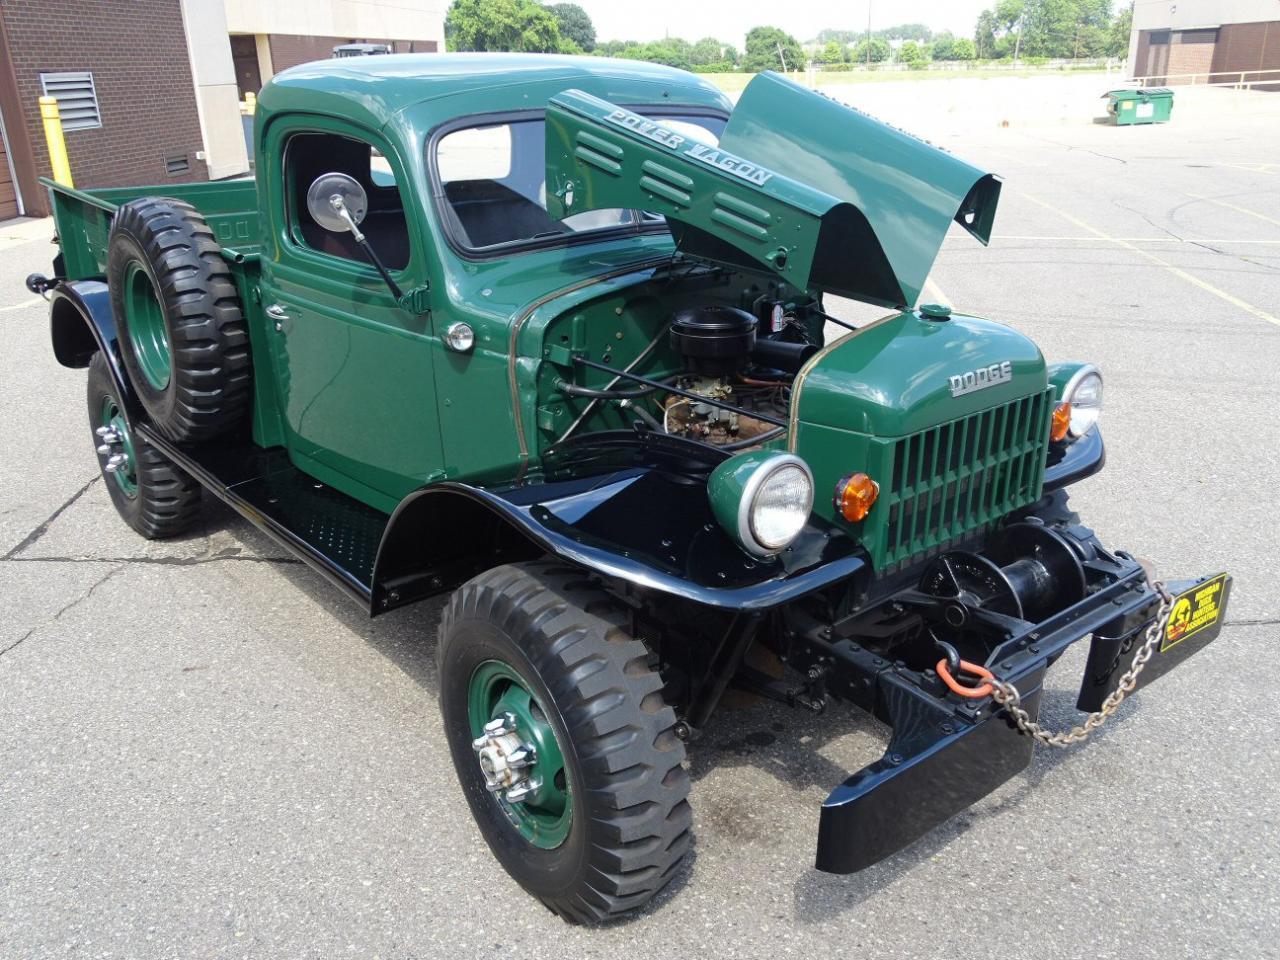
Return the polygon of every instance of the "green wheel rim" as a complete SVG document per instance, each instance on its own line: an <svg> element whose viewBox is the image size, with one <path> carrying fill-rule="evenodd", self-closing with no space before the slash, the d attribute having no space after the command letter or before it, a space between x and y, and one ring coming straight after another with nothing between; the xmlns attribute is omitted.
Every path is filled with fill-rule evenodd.
<svg viewBox="0 0 1280 960"><path fill-rule="evenodd" d="M125 271L123 300L127 330L134 355L145 378L152 388L159 391L168 387L172 373L172 363L168 333L163 312L150 275L139 261L131 261Z"/></svg>
<svg viewBox="0 0 1280 960"><path fill-rule="evenodd" d="M113 431L120 439L119 450L125 454L125 460L121 467L110 474L111 478L128 498L137 497L138 487L136 473L136 459L131 436L126 419L115 400L111 396L103 397L100 412L100 425Z"/></svg>
<svg viewBox="0 0 1280 960"><path fill-rule="evenodd" d="M468 687L468 714L473 739L483 736L485 723L506 715L513 716L520 740L532 743L536 751L536 761L528 772L529 779L540 785L523 801L511 803L495 794L495 799L518 832L530 843L542 849L553 849L563 843L569 834L573 815L573 801L563 752L544 709L515 670L505 662L490 660L480 664L473 673Z"/></svg>

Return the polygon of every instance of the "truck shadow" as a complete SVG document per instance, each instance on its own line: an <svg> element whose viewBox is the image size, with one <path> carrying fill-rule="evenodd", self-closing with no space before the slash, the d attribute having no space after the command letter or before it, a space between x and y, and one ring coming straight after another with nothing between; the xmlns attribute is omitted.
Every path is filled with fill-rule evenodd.
<svg viewBox="0 0 1280 960"><path fill-rule="evenodd" d="M303 563L291 559L272 566L307 601L317 604L341 628L381 654L435 700L439 692L439 675L436 667L437 633L448 595L417 603L373 618ZM254 558L284 558L281 550L272 540L221 503L205 503L207 522L190 535L195 539L217 530L225 530ZM640 909L613 922L609 926L624 926L659 911L689 883L697 857L697 811L689 852L666 886ZM444 772L441 787L452 792L458 815L469 825L472 818L452 772ZM478 851L486 849L478 828L473 828Z"/></svg>
<svg viewBox="0 0 1280 960"><path fill-rule="evenodd" d="M831 875L810 869L793 884L793 905L796 919L802 923L818 923L858 907L884 889L946 850L952 843L985 821L1007 817L1011 832L1023 829L1009 814L1025 805L1059 767L1074 763L1078 755L1077 749L1037 748L1028 767L987 796L929 832L893 856L855 875ZM1076 692L1048 687L1041 694L1040 722L1052 730L1068 728L1081 722L1085 716L1075 709ZM1122 705L1106 726L1094 732L1089 742L1097 748L1125 724L1137 705L1129 700ZM1010 857L1033 856L1037 854L1016 852L1012 837L999 844ZM1070 789L1060 777L1044 790ZM1000 859L993 853L989 860Z"/></svg>
<svg viewBox="0 0 1280 960"><path fill-rule="evenodd" d="M808 846L792 851L801 861L811 861L816 842L819 806L826 794L859 768L879 758L887 746L890 728L854 707L835 702L820 716L731 691L722 707L689 747L689 770L693 785L695 844L672 882L643 909L620 922L624 924L658 911L690 881L697 856L697 833L736 845L744 854L756 846L764 852L775 839L782 820L803 808L809 815ZM1019 808L1059 766L1070 762L1077 751L1038 748L1029 767L981 801L952 818L895 855L858 874L839 876L806 869L793 885L794 915L800 923L817 923L857 908L879 891L929 861L978 824ZM447 596L427 601L372 618L306 566L295 561L274 567L295 588L326 611L343 628L380 653L433 697L439 690L435 658L439 623ZM703 781L736 768L751 768L787 788L780 798L747 797L728 804L721 785ZM221 505L209 511L209 530L221 525L251 553L264 558L280 555L271 540ZM1041 720L1053 730L1080 722L1083 716L1075 710L1075 691L1051 685L1042 693ZM1091 741L1105 741L1126 722L1134 705L1126 701L1107 726L1095 732ZM743 804L756 804L762 815L743 816ZM1058 664L1061 676L1075 675L1072 664Z"/></svg>

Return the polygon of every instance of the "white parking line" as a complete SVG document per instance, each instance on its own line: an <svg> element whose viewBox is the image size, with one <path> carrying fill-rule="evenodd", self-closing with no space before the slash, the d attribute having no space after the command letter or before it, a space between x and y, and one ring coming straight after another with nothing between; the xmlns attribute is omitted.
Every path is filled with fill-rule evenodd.
<svg viewBox="0 0 1280 960"><path fill-rule="evenodd" d="M1280 219L1273 218L1257 212L1253 210L1203 195L1193 194L1186 194L1191 198L1212 204L1257 218L1280 227Z"/></svg>
<svg viewBox="0 0 1280 960"><path fill-rule="evenodd" d="M1019 192L1020 196L1060 216L1079 228L1088 232L1099 238L1136 253L1166 270L1172 274L1254 316L1280 327L1279 318L1233 295L1214 286L1186 271L1128 241L1111 236L1067 212L1062 210L1043 200L1028 194Z"/></svg>
<svg viewBox="0 0 1280 960"><path fill-rule="evenodd" d="M33 298L14 304L4 306L0 306L0 312L7 312L21 309L38 304L43 302L42 298L38 297Z"/></svg>
<svg viewBox="0 0 1280 960"><path fill-rule="evenodd" d="M932 302L951 307L953 303L931 277L926 278L922 292L929 298L928 302Z"/></svg>

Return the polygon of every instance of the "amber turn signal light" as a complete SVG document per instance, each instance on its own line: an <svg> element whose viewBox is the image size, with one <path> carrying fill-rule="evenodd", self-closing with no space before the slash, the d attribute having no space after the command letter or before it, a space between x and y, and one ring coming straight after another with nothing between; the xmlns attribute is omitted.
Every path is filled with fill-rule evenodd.
<svg viewBox="0 0 1280 960"><path fill-rule="evenodd" d="M864 519L878 498L879 484L864 473L859 472L844 477L838 482L833 502L836 512L848 522L858 522Z"/></svg>
<svg viewBox="0 0 1280 960"><path fill-rule="evenodd" d="M1066 438L1071 420L1071 403L1064 401L1056 406L1053 413L1050 435L1051 442L1059 442Z"/></svg>

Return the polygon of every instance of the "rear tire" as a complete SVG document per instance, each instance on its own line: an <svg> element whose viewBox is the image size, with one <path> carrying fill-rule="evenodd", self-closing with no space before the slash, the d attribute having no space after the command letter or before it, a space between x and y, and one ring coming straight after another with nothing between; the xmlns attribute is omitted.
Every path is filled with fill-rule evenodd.
<svg viewBox="0 0 1280 960"><path fill-rule="evenodd" d="M672 879L691 842L688 776L682 765L686 750L673 731L676 717L662 697L662 680L650 665L647 647L625 632L625 615L580 570L557 562L541 561L498 567L471 580L454 593L442 620L438 658L441 706L454 765L473 815L492 851L512 877L563 919L577 923L599 922L633 910L647 902ZM489 716L476 714L476 678L492 678L496 672L533 700L532 716L544 719L553 733L570 810L568 826L529 836L527 804L511 804L488 790L472 741ZM556 774L536 767L530 780Z"/></svg>
<svg viewBox="0 0 1280 960"><path fill-rule="evenodd" d="M206 440L242 422L251 401L251 372L248 333L231 272L211 229L191 205L174 199L144 198L120 206L113 219L108 250L107 276L113 312L119 328L121 353L132 384L152 423L165 435L178 442Z"/></svg>
<svg viewBox="0 0 1280 960"><path fill-rule="evenodd" d="M142 438L133 434L126 418L124 405L103 355L97 351L89 363L87 397L90 426L95 445L99 447L98 460L112 502L123 519L146 539L158 539L173 536L187 530L200 516L200 485ZM114 469L107 469L112 456L123 456ZM105 427L110 435L104 436L96 431Z"/></svg>

